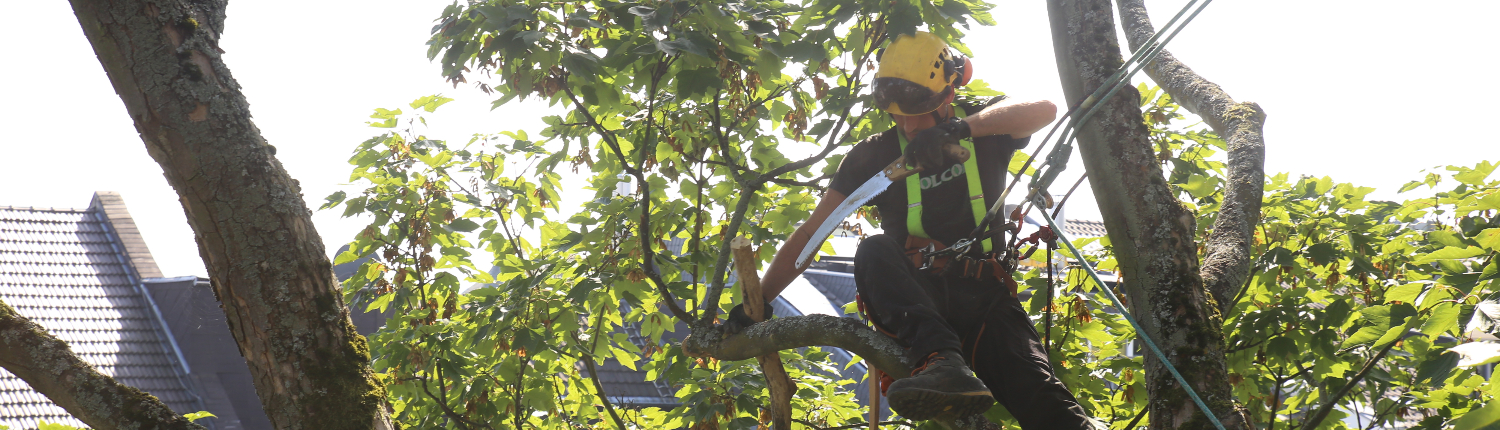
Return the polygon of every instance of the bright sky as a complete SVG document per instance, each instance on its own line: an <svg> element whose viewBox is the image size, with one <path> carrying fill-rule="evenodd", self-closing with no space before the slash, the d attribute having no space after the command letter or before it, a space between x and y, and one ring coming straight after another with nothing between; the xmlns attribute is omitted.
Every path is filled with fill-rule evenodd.
<svg viewBox="0 0 1500 430"><path fill-rule="evenodd" d="M1500 14L1500 1L1468 0L1433 2L1361 1L1223 0L1212 4L1168 48L1206 78L1220 84L1237 100L1258 102L1268 111L1266 171L1323 176L1381 189L1378 198L1396 198L1393 191L1428 167L1500 159L1496 136L1480 131L1495 123L1500 87L1493 83L1500 33L1492 18ZM472 89L447 87L424 55L431 22L448 2L408 0L333 2L239 0L231 3L222 46L228 64L250 102L256 123L313 207L347 181L347 159L353 146L378 132L363 125L373 107L397 107L426 94L441 93L459 99L433 115L430 136L462 142L472 133L538 128L540 106L513 106L490 112L488 98ZM146 151L65 1L15 2L0 17L0 49L0 115L15 133L0 145L0 205L85 208L94 190L120 191L164 274L168 276L206 275L176 196ZM1043 2L1000 0L994 14L1002 26L974 29L965 41L976 50L977 76L1014 96L1062 101ZM341 219L334 213L317 213L314 219L331 252L362 228L362 222ZM1158 26L1187 0L1147 1ZM1070 218L1099 219L1088 194L1070 202ZM1082 168L1076 159L1058 183L1070 185Z"/></svg>

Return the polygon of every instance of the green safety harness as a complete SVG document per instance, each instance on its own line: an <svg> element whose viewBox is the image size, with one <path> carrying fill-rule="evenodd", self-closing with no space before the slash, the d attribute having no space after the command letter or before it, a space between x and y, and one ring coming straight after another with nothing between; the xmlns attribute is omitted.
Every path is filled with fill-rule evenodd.
<svg viewBox="0 0 1500 430"><path fill-rule="evenodd" d="M987 209L980 177L978 171L977 154L971 138L961 139L960 144L971 155L962 163L970 202L976 226L986 218ZM922 221L924 212L922 197L921 174L905 177L905 184L907 195L907 229L909 235L929 239ZM897 133L900 151L904 153L908 144L905 135L898 130ZM993 252L992 239L986 238L983 242L983 252L987 254ZM955 115L961 118L967 115L961 107L953 106Z"/></svg>

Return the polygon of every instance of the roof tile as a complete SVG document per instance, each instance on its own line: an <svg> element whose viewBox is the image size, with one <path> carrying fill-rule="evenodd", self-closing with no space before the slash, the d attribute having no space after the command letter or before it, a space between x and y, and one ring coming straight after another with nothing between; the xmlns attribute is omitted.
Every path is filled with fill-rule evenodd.
<svg viewBox="0 0 1500 430"><path fill-rule="evenodd" d="M115 242L108 232L106 216L93 210L0 207L0 299L65 342L86 362L120 382L153 393L178 413L192 411L193 399L179 377L180 368L139 289L133 284L127 264L142 264L150 255L124 255L125 242ZM33 428L39 419L79 426L84 425L12 374L0 368L0 424L16 428ZM146 250L132 221L129 224L133 253ZM127 216L117 194L102 208ZM157 271L152 260L150 271Z"/></svg>

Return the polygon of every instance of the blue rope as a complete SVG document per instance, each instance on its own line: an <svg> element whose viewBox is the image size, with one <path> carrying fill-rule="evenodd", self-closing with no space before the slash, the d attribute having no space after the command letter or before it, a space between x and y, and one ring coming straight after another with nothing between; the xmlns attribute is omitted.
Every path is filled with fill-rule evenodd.
<svg viewBox="0 0 1500 430"><path fill-rule="evenodd" d="M1050 215L1044 209L1039 212L1059 239L1079 261L1089 276L1105 293L1124 317L1136 331L1137 335L1149 348L1183 388L1196 405L1202 410L1217 430L1226 430L1222 424L1180 373L1171 363L1164 354L1125 307L1121 301L1099 277L1096 271L1083 260L1081 252L1076 248Z"/></svg>

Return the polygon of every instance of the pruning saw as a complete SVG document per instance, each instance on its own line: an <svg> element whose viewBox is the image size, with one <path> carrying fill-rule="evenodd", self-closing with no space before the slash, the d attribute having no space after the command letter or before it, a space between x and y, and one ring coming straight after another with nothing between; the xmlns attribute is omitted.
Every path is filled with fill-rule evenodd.
<svg viewBox="0 0 1500 430"><path fill-rule="evenodd" d="M824 242L845 219L871 200L885 191L891 184L923 171L921 167L908 168L906 159L903 154L852 192L837 206L814 232L798 256L796 267L801 271L809 266ZM959 144L945 144L942 150L947 160L960 162L967 161L971 154Z"/></svg>

